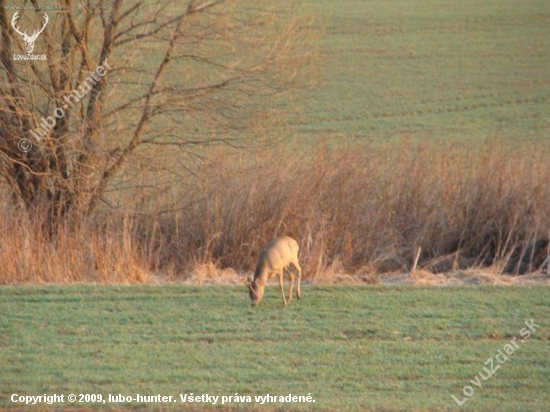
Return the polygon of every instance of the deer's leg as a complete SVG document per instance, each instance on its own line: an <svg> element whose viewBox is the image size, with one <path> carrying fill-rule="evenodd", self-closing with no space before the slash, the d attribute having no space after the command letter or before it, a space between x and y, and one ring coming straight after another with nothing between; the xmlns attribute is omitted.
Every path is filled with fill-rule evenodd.
<svg viewBox="0 0 550 412"><path fill-rule="evenodd" d="M284 273L282 269L278 272L280 286L282 295L283 303L285 306L287 303L285 298L284 285Z"/></svg>
<svg viewBox="0 0 550 412"><path fill-rule="evenodd" d="M292 296L293 286L295 278L295 276L292 269L291 271L290 267L288 267L287 271L289 276L290 282L289 295L288 302L290 303L292 300Z"/></svg>
<svg viewBox="0 0 550 412"><path fill-rule="evenodd" d="M300 300L301 298L301 293L300 289L301 277L302 273L301 272L301 268L299 264L297 263L296 262L295 266L297 273L297 299Z"/></svg>

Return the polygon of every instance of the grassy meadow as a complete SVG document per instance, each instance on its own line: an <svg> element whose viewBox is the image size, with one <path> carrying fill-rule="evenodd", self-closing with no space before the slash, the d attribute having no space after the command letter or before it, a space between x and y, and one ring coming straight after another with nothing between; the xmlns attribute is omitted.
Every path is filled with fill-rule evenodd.
<svg viewBox="0 0 550 412"><path fill-rule="evenodd" d="M550 403L550 314L549 259L550 199L550 6L547 0L399 0L307 0L307 8L317 14L322 31L316 77L278 140L284 143L266 150L234 150L230 147L200 146L193 152L159 146L150 158L141 152L107 192L98 212L77 227L62 228L53 241L32 218L4 198L0 202L0 407L42 411L50 406L24 406L10 402L11 395L80 394L167 395L178 400L169 404L65 402L50 408L96 409L203 410L204 404L181 403L179 395L251 396L253 402L216 404L216 410L424 411L461 410L451 395L463 400L463 388L469 384L474 392L461 409L468 411L545 411ZM285 233L298 239L305 282L302 300L281 308L278 286L270 285L260 306L251 309L245 287L216 285L224 275L234 284L238 276L252 270L259 251L272 236ZM376 283L380 273L408 274L419 250L418 273L482 270L498 277L537 273L544 284L524 286L475 286L334 285L334 274L365 277ZM530 319L540 326L492 376L478 385L469 382L515 337ZM311 395L316 402L257 404L254 395L280 395ZM135 53L155 53L146 47Z"/></svg>
<svg viewBox="0 0 550 412"><path fill-rule="evenodd" d="M253 402L216 404L217 410L253 409L258 410L460 410L451 395L463 400L462 390L484 368L484 362L516 336L519 347L492 377L481 383L465 404L463 410L543 411L550 402L547 384L550 378L549 342L550 292L549 287L470 287L304 286L302 299L283 309L277 285L269 286L263 301L255 308L250 307L244 286L78 286L22 286L0 288L1 327L0 332L0 407L15 406L8 400L13 393L30 395L83 393L109 395L171 395L179 401L167 404L119 403L75 403L78 408L113 408L202 410L205 405L181 404L179 394L241 395L251 396ZM254 402L254 395L311 395L315 403L275 403L260 405ZM519 343L524 321L532 319L539 326L524 343ZM67 402L58 406L72 406Z"/></svg>
<svg viewBox="0 0 550 412"><path fill-rule="evenodd" d="M355 136L359 141L370 140L380 143L401 138L452 140L496 138L521 142L530 139L547 139L550 131L550 80L548 71L550 42L550 7L545 0L512 1L470 0L455 2L448 0L347 0L343 2L311 1L326 26L326 33L322 40L323 59L318 65L322 67L324 83L317 91L308 113L312 120L300 129L315 139L322 135L344 142Z"/></svg>

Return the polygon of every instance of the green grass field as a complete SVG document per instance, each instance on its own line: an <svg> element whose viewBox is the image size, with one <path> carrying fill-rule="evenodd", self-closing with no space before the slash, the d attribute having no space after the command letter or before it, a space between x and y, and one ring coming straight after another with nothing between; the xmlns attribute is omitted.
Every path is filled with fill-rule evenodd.
<svg viewBox="0 0 550 412"><path fill-rule="evenodd" d="M308 112L312 120L301 128L315 138L322 135L346 142L352 137L382 141L403 137L422 139L481 139L485 138L530 139L548 138L550 127L550 6L547 0L527 0L519 2L514 0L467 0L458 2L450 0L348 0L338 3L324 0L310 2L326 26L326 32L321 42L324 57L320 64L324 82L316 92Z"/></svg>
<svg viewBox="0 0 550 412"><path fill-rule="evenodd" d="M464 400L463 387L471 395L461 409L471 411L547 411L550 407L550 286L517 287L303 286L303 300L283 309L277 285L269 286L262 304L251 309L244 286L135 286L0 286L0 408L44 409L48 407L90 409L107 408L201 410L205 404L181 403L180 394L220 396L215 406L218 410L256 409L264 411L287 410L460 410L451 396ZM323 81L305 99L307 117L292 125L292 132L305 141L325 138L333 142L372 139L376 144L398 139L548 139L550 132L550 9L549 0L400 0L347 0L343 2L307 0L326 30L319 42L324 54L318 65ZM68 394L114 395L171 395L177 402L163 403L119 402L68 402ZM515 338L519 347L492 377L471 384L492 358ZM54 394L64 394L63 404L26 406L11 401L12 397ZM258 404L255 395L310 395L315 402ZM531 318L540 327L522 344L520 331ZM221 406L222 397L251 396L251 402L227 402Z"/></svg>
<svg viewBox="0 0 550 412"><path fill-rule="evenodd" d="M545 410L550 404L548 385L550 378L550 287L477 287L303 286L303 300L283 309L277 285L268 287L265 298L257 308L251 308L244 287L212 286L171 286L36 286L4 287L0 289L1 326L0 331L0 407L13 406L11 395L76 394L100 394L108 401L108 395L171 395L178 401L167 404L114 403L76 404L81 407L111 407L200 409L200 405L180 402L179 394L220 396L217 407L221 408L221 396L251 396L252 403L226 403L222 409L254 408L261 410L299 409L334 410L457 410L458 406L450 395L463 399L462 390L484 368L484 362L516 337L519 343L524 321L532 319L540 326L499 369L494 376L480 384L464 406L465 410ZM260 405L254 402L254 395L286 395L312 395L315 403L273 403Z"/></svg>

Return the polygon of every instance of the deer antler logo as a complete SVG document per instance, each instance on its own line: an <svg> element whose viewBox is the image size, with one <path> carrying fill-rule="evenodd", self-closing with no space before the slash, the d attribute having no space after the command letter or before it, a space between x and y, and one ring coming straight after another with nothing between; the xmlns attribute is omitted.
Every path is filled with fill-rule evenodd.
<svg viewBox="0 0 550 412"><path fill-rule="evenodd" d="M14 14L11 22L14 29L17 33L21 35L25 43L25 47L28 54L32 54L35 44L35 42L38 36L45 28L49 20L48 15L44 13L44 22L42 28L39 30L34 30L32 35L30 36L27 35L26 30L22 33L16 25L17 20L19 17L17 10L15 14Z"/></svg>

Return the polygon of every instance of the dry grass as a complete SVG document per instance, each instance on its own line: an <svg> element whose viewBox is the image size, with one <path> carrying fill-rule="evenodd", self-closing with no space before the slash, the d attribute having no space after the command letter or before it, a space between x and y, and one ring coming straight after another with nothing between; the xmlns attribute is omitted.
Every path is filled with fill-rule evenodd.
<svg viewBox="0 0 550 412"><path fill-rule="evenodd" d="M261 153L230 152L216 149L205 155L191 178L184 180L167 194L136 192L124 199L125 210L115 212L101 212L77 230L64 230L53 240L49 240L30 219L4 202L0 234L1 283L95 281L105 283L128 283L152 281L151 274L158 278L206 283L224 279L231 284L243 272L251 270L259 251L274 235L287 234L298 239L305 279L323 283L359 281L377 283L379 274L403 273L411 271L419 246L421 250L417 270L406 281L439 283L425 274L456 273L471 268L499 275L534 273L548 270L548 239L550 227L550 170L547 166L550 145L539 142L510 143L495 140L482 143L415 143L404 140L398 144L330 148L326 145L307 151L289 147ZM122 203L114 195L111 203Z"/></svg>
<svg viewBox="0 0 550 412"><path fill-rule="evenodd" d="M98 282L106 284L117 283L142 283L148 281L147 264L130 232L129 221L124 219L120 224L90 227L84 225L79 228L62 228L54 239L50 238L39 221L4 204L0 229L0 283L6 284L29 283L55 283Z"/></svg>

